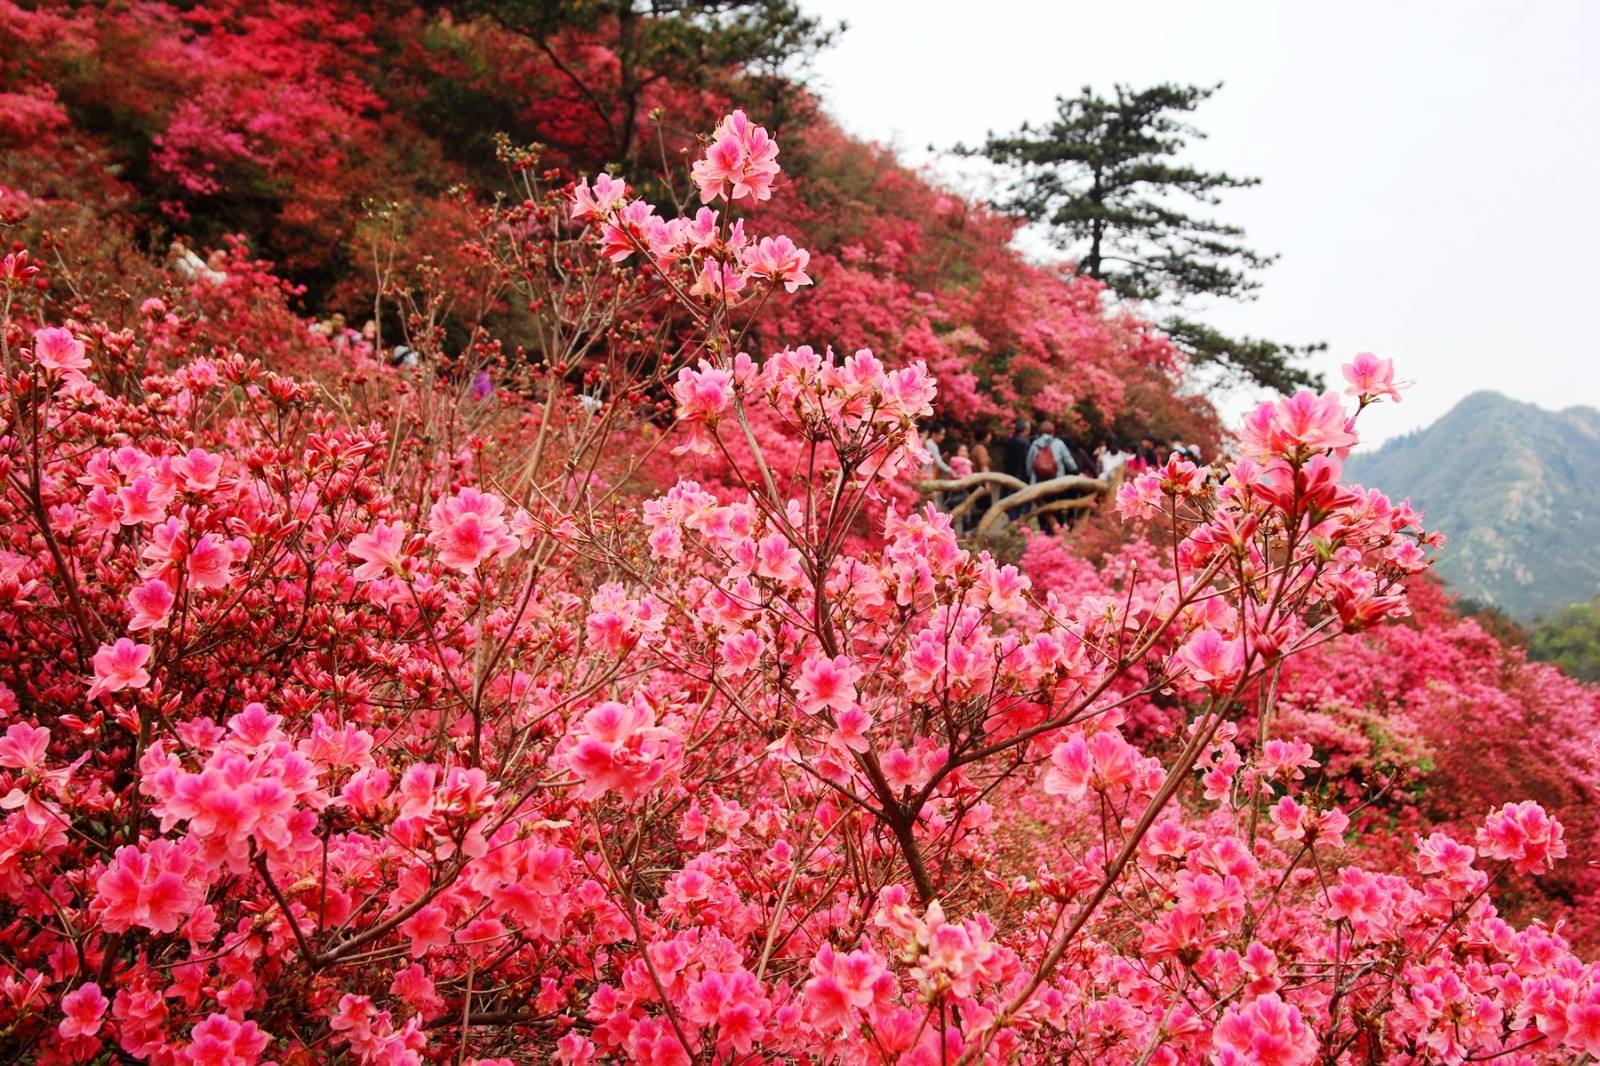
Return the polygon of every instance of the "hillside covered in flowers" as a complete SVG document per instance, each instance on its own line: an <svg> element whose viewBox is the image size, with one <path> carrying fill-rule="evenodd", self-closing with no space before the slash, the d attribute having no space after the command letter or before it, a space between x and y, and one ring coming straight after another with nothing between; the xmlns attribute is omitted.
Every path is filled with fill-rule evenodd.
<svg viewBox="0 0 1600 1066"><path fill-rule="evenodd" d="M0 3L0 379L0 1059L44 1063L1156 1063L1577 1062L1600 1054L1599 695L1460 618L1428 571L1441 540L1414 509L1342 477L1366 407L1400 399L1390 361L1354 354L1337 388L1275 399L1232 428L1183 388L1183 361L1155 329L1102 301L1096 283L1026 262L1007 245L1015 226L842 134L794 81L757 65L752 28L691 4L612 19L608 6L493 5ZM992 428L1021 413L1089 432L1153 430L1235 456L1212 470L1178 456L1133 478L1070 533L970 538L920 491L928 425ZM779 18L762 45L779 48L805 28Z"/></svg>

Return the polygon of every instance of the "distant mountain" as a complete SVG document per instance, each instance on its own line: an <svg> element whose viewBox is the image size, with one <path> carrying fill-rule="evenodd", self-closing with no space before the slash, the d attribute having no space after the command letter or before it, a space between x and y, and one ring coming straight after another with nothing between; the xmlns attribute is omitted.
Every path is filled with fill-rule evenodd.
<svg viewBox="0 0 1600 1066"><path fill-rule="evenodd" d="M1590 599L1600 592L1600 411L1584 406L1553 412L1491 392L1472 393L1430 427L1390 441L1376 452L1350 456L1345 479L1381 489L1393 498L1407 497L1426 513L1426 525L1449 535L1436 570L1463 595L1486 601L1522 619L1552 613L1567 604Z"/></svg>

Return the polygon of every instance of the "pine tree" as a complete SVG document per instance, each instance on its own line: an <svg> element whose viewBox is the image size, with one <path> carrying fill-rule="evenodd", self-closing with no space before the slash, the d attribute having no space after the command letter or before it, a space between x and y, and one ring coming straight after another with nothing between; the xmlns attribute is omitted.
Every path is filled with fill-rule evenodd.
<svg viewBox="0 0 1600 1066"><path fill-rule="evenodd" d="M1250 300L1261 286L1253 274L1276 259L1246 247L1242 228L1184 212L1179 205L1184 199L1215 207L1224 192L1256 185L1259 179L1201 170L1178 160L1190 140L1205 136L1185 118L1220 87L1161 85L1137 91L1118 85L1109 100L1086 86L1076 98L1058 97L1056 118L1038 129L1027 124L1007 136L990 136L980 148L957 147L959 154L982 155L1012 169L1014 176L999 206L1045 226L1058 246L1072 254L1078 272L1100 280L1119 298L1147 302L1165 315L1158 323L1197 366L1214 366L1231 375L1284 391L1316 383L1317 378L1296 363L1302 356L1323 346L1291 346L1257 338L1233 338L1188 316L1183 307L1195 297Z"/></svg>
<svg viewBox="0 0 1600 1066"><path fill-rule="evenodd" d="M762 124L772 132L780 132L802 94L794 93L811 58L843 28L804 13L794 0L431 0L432 4L464 16L486 16L533 43L568 80L580 103L594 114L608 135L605 156L592 162L628 164L638 147L641 112L648 89L663 82L682 87L705 87L733 74L740 78L740 98L748 107L759 108ZM616 69L609 81L573 68L564 55L560 34L576 29L606 41L616 56Z"/></svg>

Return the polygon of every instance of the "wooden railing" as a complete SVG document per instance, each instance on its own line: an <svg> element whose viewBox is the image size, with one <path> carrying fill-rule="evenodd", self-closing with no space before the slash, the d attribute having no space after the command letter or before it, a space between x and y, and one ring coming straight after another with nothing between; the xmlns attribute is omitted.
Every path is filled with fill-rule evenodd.
<svg viewBox="0 0 1600 1066"><path fill-rule="evenodd" d="M1012 476L998 472L981 472L954 479L923 480L916 487L925 494L969 492L949 513L957 525L985 499L989 501L973 534L980 539L985 538L1008 520L1008 512L1021 508L1031 515L1090 510L1109 489L1108 483L1076 473L1029 485Z"/></svg>

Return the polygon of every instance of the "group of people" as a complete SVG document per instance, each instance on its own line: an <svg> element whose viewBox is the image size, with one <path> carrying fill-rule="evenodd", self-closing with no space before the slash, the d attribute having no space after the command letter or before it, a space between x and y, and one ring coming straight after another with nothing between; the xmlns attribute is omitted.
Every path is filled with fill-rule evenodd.
<svg viewBox="0 0 1600 1066"><path fill-rule="evenodd" d="M1091 445L1068 437L1058 436L1056 424L1047 418L1035 425L1027 418L1017 418L1011 435L1001 443L998 463L992 450L994 431L987 429L978 430L971 441L952 445L947 428L936 424L923 439L930 460L925 474L932 479L957 479L971 473L999 471L1029 486L1071 474L1092 477L1114 488L1126 477L1163 464L1175 453L1203 465L1200 449L1173 436L1163 446L1153 434L1142 435L1134 444L1110 437ZM1049 533L1057 527L1056 515L1043 511L1037 516L1041 529ZM936 497L941 506L952 509L967 497L967 492ZM1009 516L1015 521L1024 516L1020 508Z"/></svg>
<svg viewBox="0 0 1600 1066"><path fill-rule="evenodd" d="M359 351L376 356L378 352L378 323L370 317L359 331L350 327L345 315L336 312L326 319L311 324L311 332L327 337L337 351ZM394 346L384 357L391 367L412 368L420 365L420 353L403 343Z"/></svg>
<svg viewBox="0 0 1600 1066"><path fill-rule="evenodd" d="M169 243L168 259L175 272L185 281L191 283L203 281L218 286L227 280L227 252L215 249L208 258L203 258L181 240L174 240Z"/></svg>

